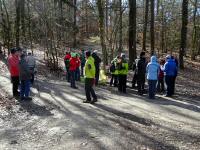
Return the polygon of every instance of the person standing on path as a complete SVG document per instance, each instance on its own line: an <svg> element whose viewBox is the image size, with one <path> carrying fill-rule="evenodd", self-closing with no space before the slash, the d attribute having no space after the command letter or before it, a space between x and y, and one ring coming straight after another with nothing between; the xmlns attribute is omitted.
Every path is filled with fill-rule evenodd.
<svg viewBox="0 0 200 150"><path fill-rule="evenodd" d="M80 60L80 56L77 52L76 54L76 68L75 77L76 81L80 81L80 64L81 64Z"/></svg>
<svg viewBox="0 0 200 150"><path fill-rule="evenodd" d="M175 84L176 78L178 74L178 60L176 56L174 57L175 56L171 56L172 60L176 63L176 69L177 67L175 74L173 78L172 89L172 95L174 95L175 91Z"/></svg>
<svg viewBox="0 0 200 150"><path fill-rule="evenodd" d="M71 53L71 57L69 63L70 78L71 83L71 87L75 89L77 89L75 82L75 73L77 68L76 59L76 53Z"/></svg>
<svg viewBox="0 0 200 150"><path fill-rule="evenodd" d="M159 63L158 65L156 56L152 56L151 59L150 64L149 62L146 68L147 76L147 77L149 88L149 99L155 99L156 88L156 84L158 79L159 71Z"/></svg>
<svg viewBox="0 0 200 150"><path fill-rule="evenodd" d="M34 82L34 76L36 69L36 61L31 52L29 52L27 58L26 59L31 75L31 81L30 79L32 86Z"/></svg>
<svg viewBox="0 0 200 150"><path fill-rule="evenodd" d="M164 75L164 73L162 69L164 67L165 61L166 60L162 59L160 61L159 73L157 87L157 91L160 92L164 92L165 90Z"/></svg>
<svg viewBox="0 0 200 150"><path fill-rule="evenodd" d="M139 62L139 57L136 59L135 60L133 63L133 67L134 75L132 81L132 88L133 88L137 87L135 85L137 82L138 74L137 76L138 73L136 67L137 69L138 60Z"/></svg>
<svg viewBox="0 0 200 150"><path fill-rule="evenodd" d="M29 97L30 93L30 83L31 75L30 70L28 66L28 62L27 64L25 57L25 54L21 54L19 63L20 77L19 75L20 79L20 83L21 81L20 88L20 100L31 100L33 99Z"/></svg>
<svg viewBox="0 0 200 150"><path fill-rule="evenodd" d="M85 61L85 52L82 48L82 50L81 53L82 51L81 56L81 76L83 77L85 75L83 75L85 63L86 59Z"/></svg>
<svg viewBox="0 0 200 150"><path fill-rule="evenodd" d="M126 60L125 54L122 53L121 55L121 59L119 63L119 70L118 72L119 76L119 80L118 91L121 92L126 93L126 85L127 81L128 67L128 62Z"/></svg>
<svg viewBox="0 0 200 150"><path fill-rule="evenodd" d="M12 85L13 86L12 88L13 96L16 97L20 96L20 93L18 92L19 80L19 51L18 53L17 49L13 48L11 49L11 53L8 58L8 67L10 72Z"/></svg>
<svg viewBox="0 0 200 150"><path fill-rule="evenodd" d="M70 81L70 70L69 72L70 62L71 54L68 52L66 52L66 56L65 56L64 60L66 71L66 78L69 83Z"/></svg>
<svg viewBox="0 0 200 150"><path fill-rule="evenodd" d="M101 60L99 56L97 54L97 50L95 50L92 54L93 59L94 57L94 62L96 70L95 73L95 84L97 87L99 79L100 67Z"/></svg>
<svg viewBox="0 0 200 150"><path fill-rule="evenodd" d="M110 71L112 76L110 82L110 86L112 86L113 85L113 81L114 81L114 87L117 87L118 85L118 73L117 64L120 57L118 56L112 60L111 63Z"/></svg>
<svg viewBox="0 0 200 150"><path fill-rule="evenodd" d="M174 77L175 76L177 75L177 67L175 61L170 57L172 56L168 55L166 57L166 62L163 69L165 76L165 80L167 87L167 91L166 95L167 97L171 97L173 95L173 91Z"/></svg>
<svg viewBox="0 0 200 150"><path fill-rule="evenodd" d="M91 55L91 53L92 52L88 51L86 53L86 61L84 70L85 80L85 86L86 100L82 102L87 103L92 103L92 104L96 102L97 102L97 97L93 88L93 86L95 82L95 73L96 67L95 69L94 59ZM91 100L91 99L91 94L93 98L93 100Z"/></svg>
<svg viewBox="0 0 200 150"><path fill-rule="evenodd" d="M143 95L144 93L145 80L146 68L147 63L146 60L145 56L145 52L141 52L140 55L140 59L138 61L136 69L138 78L137 79L138 93L139 95Z"/></svg>

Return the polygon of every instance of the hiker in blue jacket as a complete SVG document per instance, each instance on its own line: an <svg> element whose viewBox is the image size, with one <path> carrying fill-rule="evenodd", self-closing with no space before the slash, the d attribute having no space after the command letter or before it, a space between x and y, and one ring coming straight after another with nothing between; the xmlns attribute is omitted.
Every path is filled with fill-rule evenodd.
<svg viewBox="0 0 200 150"><path fill-rule="evenodd" d="M149 86L149 99L155 99L156 87L157 82L159 73L159 64L158 64L156 56L152 56L151 59L150 64L149 62L146 68L147 76L147 78Z"/></svg>
<svg viewBox="0 0 200 150"><path fill-rule="evenodd" d="M166 96L169 97L171 97L174 93L174 87L173 89L174 81L174 77L177 76L177 67L176 63L169 54L168 56L167 54L166 58L166 62L163 69L165 76L165 80L167 87L167 92Z"/></svg>

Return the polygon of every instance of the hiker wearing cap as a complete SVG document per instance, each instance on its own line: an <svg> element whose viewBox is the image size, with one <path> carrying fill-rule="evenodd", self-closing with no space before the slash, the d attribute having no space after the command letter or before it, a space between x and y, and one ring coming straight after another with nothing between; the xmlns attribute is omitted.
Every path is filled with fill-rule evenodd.
<svg viewBox="0 0 200 150"><path fill-rule="evenodd" d="M120 56L118 56L111 61L110 72L112 76L111 75L110 86L112 86L113 85L113 81L114 81L114 87L117 87L118 85L118 71L117 64L119 60Z"/></svg>
<svg viewBox="0 0 200 150"><path fill-rule="evenodd" d="M94 59L91 55L91 52L89 51L87 51L85 55L86 55L86 61L84 69L85 81L85 86L86 100L82 102L87 103L93 103L97 102L97 97L93 88L93 87L95 80L95 70L96 70L95 68ZM93 98L93 100L91 100L91 99L91 94Z"/></svg>
<svg viewBox="0 0 200 150"><path fill-rule="evenodd" d="M66 78L69 83L70 81L70 73L69 69L70 63L71 54L68 52L66 52L66 54L64 58L64 60L66 71Z"/></svg>
<svg viewBox="0 0 200 150"><path fill-rule="evenodd" d="M75 73L77 68L76 59L76 53L71 53L71 57L69 63L69 67L70 75L71 79L70 77L71 86L72 88L77 89L75 82Z"/></svg>
<svg viewBox="0 0 200 150"><path fill-rule="evenodd" d="M126 85L127 81L128 67L128 62L126 60L125 53L124 55L122 52L121 57L118 64L118 75L119 79L118 90L120 92L126 93Z"/></svg>
<svg viewBox="0 0 200 150"><path fill-rule="evenodd" d="M96 67L95 76L95 85L98 85L99 78L100 68L101 59L100 58L97 54L97 50L96 50L92 53L92 57L94 58L95 69Z"/></svg>
<svg viewBox="0 0 200 150"><path fill-rule="evenodd" d="M156 84L158 79L159 73L159 63L158 65L156 56L152 56L151 59L151 60L148 64L146 68L147 76L148 83L149 87L149 99L155 99L156 88Z"/></svg>
<svg viewBox="0 0 200 150"><path fill-rule="evenodd" d="M13 87L12 86L13 95L14 97L18 97L19 95L18 89L19 83L19 54L17 50L18 49L12 48L10 51L11 53L8 58L8 67L10 72L12 85Z"/></svg>
<svg viewBox="0 0 200 150"><path fill-rule="evenodd" d="M29 52L27 57L26 58L27 63L31 74L31 81L30 79L32 86L34 82L34 75L36 71L36 61L31 52Z"/></svg>
<svg viewBox="0 0 200 150"><path fill-rule="evenodd" d="M143 95L144 93L145 80L146 68L147 64L145 54L145 52L141 52L140 55L140 59L138 61L136 66L138 67L136 67L137 73L137 78L138 76L137 80L138 92L139 95Z"/></svg>
<svg viewBox="0 0 200 150"><path fill-rule="evenodd" d="M172 56L168 55L166 57L166 62L163 68L164 73L165 77L165 81L167 86L167 92L166 96L169 97L171 97L172 96L174 91L173 92L174 77L175 76L177 75L177 67L175 61L170 57Z"/></svg>
<svg viewBox="0 0 200 150"><path fill-rule="evenodd" d="M19 63L19 67L20 75L19 74L21 84L20 85L20 99L23 100L31 100L30 96L29 98L30 92L30 85L31 73L29 69L28 65L25 58L25 54L21 54Z"/></svg>

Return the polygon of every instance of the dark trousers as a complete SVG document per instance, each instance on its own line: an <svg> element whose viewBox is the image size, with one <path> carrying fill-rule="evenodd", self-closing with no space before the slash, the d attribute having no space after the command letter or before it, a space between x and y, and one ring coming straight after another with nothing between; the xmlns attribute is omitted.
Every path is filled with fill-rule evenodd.
<svg viewBox="0 0 200 150"><path fill-rule="evenodd" d="M157 87L157 91L160 92L164 92L165 91L164 82L164 78L162 78L158 80Z"/></svg>
<svg viewBox="0 0 200 150"><path fill-rule="evenodd" d="M172 95L174 95L175 91L175 84L176 76L174 76L172 82Z"/></svg>
<svg viewBox="0 0 200 150"><path fill-rule="evenodd" d="M97 99L97 97L93 88L93 83L94 85L93 81L94 83L94 79L90 78L85 78L85 89L86 97L87 101L91 101L91 94L93 98L93 99Z"/></svg>
<svg viewBox="0 0 200 150"><path fill-rule="evenodd" d="M155 97L156 90L156 86L157 80L148 80L149 90L149 97L150 99L154 99Z"/></svg>
<svg viewBox="0 0 200 150"><path fill-rule="evenodd" d="M83 78L84 74L83 76L84 68L84 64L81 64L81 75Z"/></svg>
<svg viewBox="0 0 200 150"><path fill-rule="evenodd" d="M13 92L13 96L18 96L19 92L18 93L19 80L19 76L13 76L15 77L11 77L11 81L13 86L12 90Z"/></svg>
<svg viewBox="0 0 200 150"><path fill-rule="evenodd" d="M98 85L99 79L99 74L100 72L99 67L96 71L95 76L95 85Z"/></svg>
<svg viewBox="0 0 200 150"><path fill-rule="evenodd" d="M127 79L127 75L119 75L118 78L119 76L119 80L118 91L121 92L126 93L126 85Z"/></svg>
<svg viewBox="0 0 200 150"><path fill-rule="evenodd" d="M118 85L118 75L112 74L110 82L110 86L112 86L113 85L113 81L114 81L114 86L117 87Z"/></svg>
<svg viewBox="0 0 200 150"><path fill-rule="evenodd" d="M70 71L70 75L71 79L70 77L71 81L70 79L71 85L71 87L74 88L76 87L75 82L75 71Z"/></svg>
<svg viewBox="0 0 200 150"><path fill-rule="evenodd" d="M132 80L132 87L135 87L135 85L137 82L137 74L135 72Z"/></svg>
<svg viewBox="0 0 200 150"><path fill-rule="evenodd" d="M69 83L71 79L70 74L69 68L66 68L66 79Z"/></svg>
<svg viewBox="0 0 200 150"><path fill-rule="evenodd" d="M142 76L138 75L137 82L138 89L138 93L143 94L144 90L145 82L145 75L140 75Z"/></svg>
<svg viewBox="0 0 200 150"><path fill-rule="evenodd" d="M29 67L29 69L31 73L31 80L30 81L32 85L34 82L34 67Z"/></svg>
<svg viewBox="0 0 200 150"><path fill-rule="evenodd" d="M20 89L20 96L21 98L28 97L30 93L30 80L21 80Z"/></svg>
<svg viewBox="0 0 200 150"><path fill-rule="evenodd" d="M167 87L167 96L172 96L173 94L173 89L174 77L172 76L167 76L166 74L165 79L165 80Z"/></svg>
<svg viewBox="0 0 200 150"><path fill-rule="evenodd" d="M76 81L80 81L80 69L78 67L75 72L75 77Z"/></svg>

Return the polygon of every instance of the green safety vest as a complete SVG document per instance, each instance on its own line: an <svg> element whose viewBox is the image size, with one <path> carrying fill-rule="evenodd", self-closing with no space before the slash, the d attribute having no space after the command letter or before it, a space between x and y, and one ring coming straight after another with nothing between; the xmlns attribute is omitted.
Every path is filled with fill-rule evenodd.
<svg viewBox="0 0 200 150"><path fill-rule="evenodd" d="M127 75L128 73L128 63L125 61L123 61L122 64L122 68L118 71L119 75Z"/></svg>
<svg viewBox="0 0 200 150"><path fill-rule="evenodd" d="M95 78L95 73L96 69L94 63L94 59L91 55L90 58L89 56L87 60L86 60L84 72L85 74L85 78Z"/></svg>

